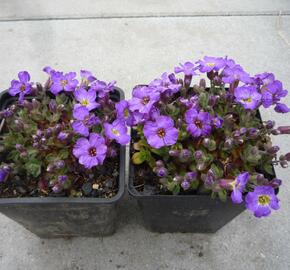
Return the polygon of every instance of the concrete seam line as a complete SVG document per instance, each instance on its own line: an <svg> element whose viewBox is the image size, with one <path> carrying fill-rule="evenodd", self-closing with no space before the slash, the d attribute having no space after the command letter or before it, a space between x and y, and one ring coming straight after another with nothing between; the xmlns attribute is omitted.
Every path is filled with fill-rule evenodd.
<svg viewBox="0 0 290 270"><path fill-rule="evenodd" d="M142 18L169 18L204 17L225 17L258 16L290 16L290 10L285 11L263 11L259 12L253 11L242 11L220 12L196 12L166 13L142 13L144 14L134 13L122 14L118 13L114 14L114 13L103 14L89 15L85 15L81 16L77 15L42 16L22 17L21 16L17 17L0 17L0 22L6 22L29 21L36 21L59 20L70 20L103 19L124 19L137 18L135 19Z"/></svg>

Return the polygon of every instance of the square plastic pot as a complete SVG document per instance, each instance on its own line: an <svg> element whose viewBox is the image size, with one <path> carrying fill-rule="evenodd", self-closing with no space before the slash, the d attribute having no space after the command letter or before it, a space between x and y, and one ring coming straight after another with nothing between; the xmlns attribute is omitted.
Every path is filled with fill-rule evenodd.
<svg viewBox="0 0 290 270"><path fill-rule="evenodd" d="M120 147L120 162L119 167L118 190L117 194L111 198L93 198L45 197L6 198L4 199L0 198L0 212L20 224L33 233L43 238L73 237L78 236L88 237L105 236L113 234L116 229L116 225L118 209L118 205L124 193L125 167L125 146ZM0 98L0 109L4 108L13 101L7 92L2 92ZM112 97L119 101L124 98L124 92L120 89L116 87Z"/></svg>
<svg viewBox="0 0 290 270"><path fill-rule="evenodd" d="M134 167L131 163L129 173L128 193L137 201L143 217L145 227L151 231L163 233L168 232L199 233L214 233L233 219L245 210L245 204L233 204L230 198L225 202L223 202L218 199L213 199L208 195L143 195L134 188ZM256 116L261 119L260 113Z"/></svg>

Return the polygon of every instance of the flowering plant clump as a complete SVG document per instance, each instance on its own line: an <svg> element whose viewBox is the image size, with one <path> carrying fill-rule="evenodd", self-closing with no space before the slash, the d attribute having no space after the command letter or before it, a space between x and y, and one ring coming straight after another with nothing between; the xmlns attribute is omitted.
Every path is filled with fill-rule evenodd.
<svg viewBox="0 0 290 270"><path fill-rule="evenodd" d="M277 113L288 113L290 109L281 101L287 94L280 81L276 80L272 73L264 73L251 76L238 64L230 58L207 57L194 63L188 62L174 68L174 73L165 73L159 78L154 80L147 85L136 86L133 90L133 98L121 108L126 108L127 124L132 126L132 161L135 166L135 179L134 185L144 192L149 192L155 194L196 194L209 193L213 197L217 196L224 202L229 196L233 203L239 204L245 201L245 205L257 217L268 216L271 211L279 208L279 201L276 195L282 181L274 177L273 165L279 164L283 167L288 167L287 163L290 159L290 153L278 156L279 147L272 144L270 135L290 134L290 126L276 127L272 120L262 122L259 112L260 107L268 108L273 107ZM192 78L205 74L209 81L208 86L205 78L201 78L198 86L192 84ZM178 73L183 73L183 78L176 77Z"/></svg>
<svg viewBox="0 0 290 270"><path fill-rule="evenodd" d="M126 114L123 110L125 101L119 101L120 97L114 89L116 82L107 83L97 79L88 71L82 70L80 74L81 80L77 80L75 72L63 73L47 67L43 69L50 76L44 85L30 82L30 74L25 71L18 73L18 80L13 80L8 92L11 96L9 106L0 112L0 118L2 118L0 148L1 163L0 168L0 197L32 196L73 196L112 197L118 191L119 159L119 152L120 146L128 143L131 138L127 135Z"/></svg>

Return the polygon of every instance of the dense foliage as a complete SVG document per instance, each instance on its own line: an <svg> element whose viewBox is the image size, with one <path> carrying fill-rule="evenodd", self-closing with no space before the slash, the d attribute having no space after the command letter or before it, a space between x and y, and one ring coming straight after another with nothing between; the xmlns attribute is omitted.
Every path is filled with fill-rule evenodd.
<svg viewBox="0 0 290 270"><path fill-rule="evenodd" d="M272 144L270 135L290 134L290 127L281 127L275 128L273 121L262 122L259 112L260 107L268 108L274 106L274 110L278 113L288 113L290 109L280 100L287 95L287 90L283 89L282 83L276 79L272 73L264 73L251 76L231 58L207 57L194 63L187 62L175 68L175 73L169 74L165 73L159 78L154 80L147 85L136 86L133 90L133 98L127 102L127 123L133 127L134 140L132 162L137 166L139 174L142 175L142 169L149 165L153 171L159 178L158 188L176 194L193 191L197 193L210 192L213 197L217 196L222 200L226 200L229 195L234 203L242 203L245 199L246 205L257 217L270 215L271 209L279 209L279 201L275 194L275 190L280 186L281 180L274 178L273 166L280 163L282 167L287 167L287 163L290 159L290 154L277 156L279 147ZM206 73L209 83L202 77L198 85L192 85L192 78ZM183 73L183 78L177 78L177 73Z"/></svg>

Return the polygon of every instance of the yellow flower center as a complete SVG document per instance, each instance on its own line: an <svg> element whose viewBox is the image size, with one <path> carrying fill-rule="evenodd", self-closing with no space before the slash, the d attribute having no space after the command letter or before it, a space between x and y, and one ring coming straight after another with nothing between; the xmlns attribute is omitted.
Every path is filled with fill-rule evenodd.
<svg viewBox="0 0 290 270"><path fill-rule="evenodd" d="M157 134L160 138L164 138L166 134L166 133L164 128L160 128L157 130Z"/></svg>
<svg viewBox="0 0 290 270"><path fill-rule="evenodd" d="M129 116L129 111L130 110L126 109L124 111L124 116L127 117Z"/></svg>
<svg viewBox="0 0 290 270"><path fill-rule="evenodd" d="M68 81L66 80L61 80L61 86L63 87L67 85Z"/></svg>
<svg viewBox="0 0 290 270"><path fill-rule="evenodd" d="M89 105L89 101L87 99L83 99L81 102L82 105L85 106Z"/></svg>
<svg viewBox="0 0 290 270"><path fill-rule="evenodd" d="M23 92L24 92L26 88L24 84L20 87L20 91Z"/></svg>
<svg viewBox="0 0 290 270"><path fill-rule="evenodd" d="M112 127L111 132L116 136L120 136L120 135L119 131L113 128Z"/></svg>
<svg viewBox="0 0 290 270"><path fill-rule="evenodd" d="M212 67L216 64L212 62L208 62L210 63L206 63L207 66Z"/></svg>
<svg viewBox="0 0 290 270"><path fill-rule="evenodd" d="M263 206L268 205L270 201L270 196L266 195L260 195L258 199L258 203Z"/></svg>
<svg viewBox="0 0 290 270"><path fill-rule="evenodd" d="M242 99L243 102L247 103L251 103L252 102L252 98L250 97L249 97L245 99Z"/></svg>

